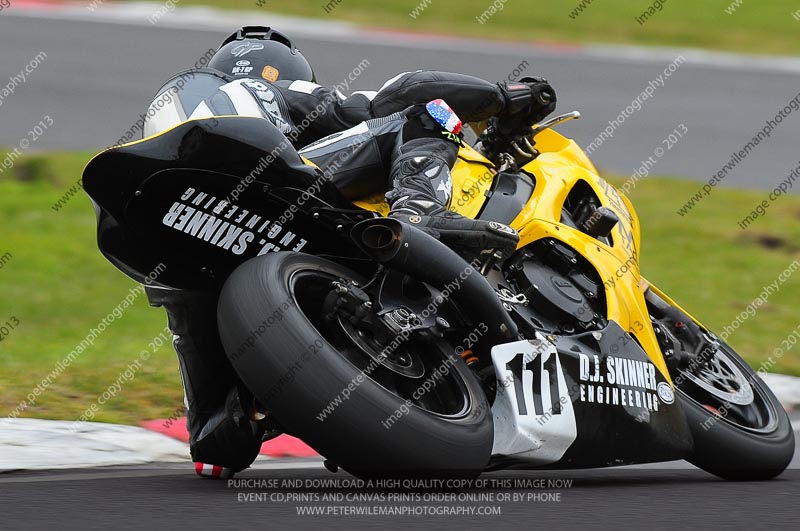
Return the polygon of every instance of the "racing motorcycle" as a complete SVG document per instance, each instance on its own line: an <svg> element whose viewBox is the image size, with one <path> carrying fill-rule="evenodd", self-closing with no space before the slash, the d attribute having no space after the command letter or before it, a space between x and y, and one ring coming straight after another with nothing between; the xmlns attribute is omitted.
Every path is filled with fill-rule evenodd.
<svg viewBox="0 0 800 531"><path fill-rule="evenodd" d="M501 468L585 468L685 459L708 472L727 479L769 479L783 472L794 454L794 434L786 414L769 388L733 349L639 273L640 225L631 202L601 177L578 145L552 128L580 114L575 111L538 124L522 136L508 137L491 123L474 125L483 134L474 147L464 144L453 172L453 209L467 217L491 221L492 230L517 230L521 238L515 252L505 255L493 249L465 258L440 242L435 235L390 218L383 194L347 201L336 188L336 176L326 175L284 144L285 138L259 118L223 117L187 121L161 134L104 151L87 164L82 181L97 210L99 248L112 264L138 282L152 281L148 274L162 264L156 283L169 288L219 292L218 329L227 356L253 401L251 416L269 424L269 434L288 433L300 438L325 457L330 470L343 469L360 477L388 475L474 475Z"/></svg>

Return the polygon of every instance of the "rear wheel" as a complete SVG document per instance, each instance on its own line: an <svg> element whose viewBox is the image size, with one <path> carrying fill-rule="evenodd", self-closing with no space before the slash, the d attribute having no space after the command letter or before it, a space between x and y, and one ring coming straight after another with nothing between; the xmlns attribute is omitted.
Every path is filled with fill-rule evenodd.
<svg viewBox="0 0 800 531"><path fill-rule="evenodd" d="M232 274L221 293L218 311L221 338L230 359L246 386L288 432L297 435L328 459L352 473L363 476L478 475L489 461L493 439L492 414L479 383L447 342L441 339L423 339L413 336L388 338L352 316L336 311L337 291L363 285L364 279L344 266L313 256L296 253L275 253L248 261Z"/></svg>

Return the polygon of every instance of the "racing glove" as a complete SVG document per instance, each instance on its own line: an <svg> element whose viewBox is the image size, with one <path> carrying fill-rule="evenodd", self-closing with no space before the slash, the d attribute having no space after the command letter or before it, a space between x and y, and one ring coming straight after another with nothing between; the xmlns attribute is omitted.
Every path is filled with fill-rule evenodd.
<svg viewBox="0 0 800 531"><path fill-rule="evenodd" d="M503 82L497 83L505 100L505 108L499 117L504 126L510 129L520 129L539 122L555 110L557 99L555 91L546 79L535 77L527 77L515 82Z"/></svg>

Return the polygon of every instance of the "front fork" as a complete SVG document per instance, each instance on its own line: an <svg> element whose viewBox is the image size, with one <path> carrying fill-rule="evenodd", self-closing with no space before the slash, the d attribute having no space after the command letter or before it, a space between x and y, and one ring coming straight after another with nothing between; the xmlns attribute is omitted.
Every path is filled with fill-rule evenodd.
<svg viewBox="0 0 800 531"><path fill-rule="evenodd" d="M719 342L700 326L687 314L661 297L653 289L648 289L645 293L645 298L650 316L651 322L671 376L675 377L682 372L689 370L694 370L707 364L718 350L720 346Z"/></svg>

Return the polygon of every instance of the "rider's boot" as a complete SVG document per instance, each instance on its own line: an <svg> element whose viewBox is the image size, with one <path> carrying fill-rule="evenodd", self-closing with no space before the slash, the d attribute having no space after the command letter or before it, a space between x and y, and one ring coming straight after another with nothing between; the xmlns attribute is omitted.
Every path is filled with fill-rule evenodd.
<svg viewBox="0 0 800 531"><path fill-rule="evenodd" d="M448 209L452 198L452 182L451 171L456 162L461 140L460 136L461 122L452 110L440 99L426 105L413 108L407 113L407 121L400 136L390 172L391 190L385 196L391 207L389 216L411 224L426 231L467 258L473 258L490 249L508 257L515 249L520 237L515 230L501 223L469 219Z"/></svg>
<svg viewBox="0 0 800 531"><path fill-rule="evenodd" d="M205 477L228 478L249 466L257 458L265 428L262 423L252 420L254 410L251 395L238 384L238 379L223 350L217 330L216 315L216 294L211 293L146 287L151 306L163 306L167 312L170 329L174 336L173 344L178 357L181 377L184 388L187 413L187 427L190 437L190 452L198 474Z"/></svg>

